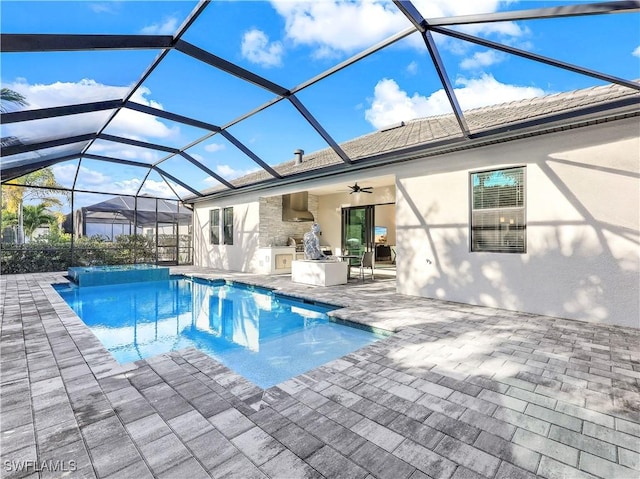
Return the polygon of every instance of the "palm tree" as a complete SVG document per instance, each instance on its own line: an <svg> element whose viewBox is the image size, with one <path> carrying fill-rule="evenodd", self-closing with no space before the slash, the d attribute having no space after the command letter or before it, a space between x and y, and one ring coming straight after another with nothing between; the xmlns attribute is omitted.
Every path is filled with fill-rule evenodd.
<svg viewBox="0 0 640 479"><path fill-rule="evenodd" d="M16 233L18 222L18 218L16 213L10 212L5 208L3 203L3 207L1 211L1 229L3 238L3 242L16 242Z"/></svg>
<svg viewBox="0 0 640 479"><path fill-rule="evenodd" d="M17 243L20 244L24 243L24 224L23 205L26 200L34 198L40 198L45 207L63 204L60 200L51 195L68 195L68 193L62 193L57 189L62 187L57 182L54 174L51 168L47 167L30 173L2 185L2 193L3 207L9 212L16 213L18 219L17 238ZM29 186L35 186L38 188L29 188Z"/></svg>
<svg viewBox="0 0 640 479"><path fill-rule="evenodd" d="M6 102L21 106L25 106L29 104L28 103L23 95L13 90L6 88L2 88L0 91L0 111L5 113L8 109L4 106Z"/></svg>
<svg viewBox="0 0 640 479"><path fill-rule="evenodd" d="M37 228L45 224L53 224L56 220L56 216L50 213L46 209L46 204L42 203L37 205L25 205L23 209L23 221L24 231L30 241L33 234Z"/></svg>

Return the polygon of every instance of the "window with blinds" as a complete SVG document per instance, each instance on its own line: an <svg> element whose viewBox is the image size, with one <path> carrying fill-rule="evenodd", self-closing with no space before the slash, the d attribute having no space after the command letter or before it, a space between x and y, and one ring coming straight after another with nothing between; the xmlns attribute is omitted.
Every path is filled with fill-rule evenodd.
<svg viewBox="0 0 640 479"><path fill-rule="evenodd" d="M223 210L223 235L224 243L222 244L229 245L233 245L233 207L228 207Z"/></svg>
<svg viewBox="0 0 640 479"><path fill-rule="evenodd" d="M214 209L210 211L210 244L216 245L220 243L220 209Z"/></svg>
<svg viewBox="0 0 640 479"><path fill-rule="evenodd" d="M471 173L471 252L481 252L526 253L525 193L525 167Z"/></svg>

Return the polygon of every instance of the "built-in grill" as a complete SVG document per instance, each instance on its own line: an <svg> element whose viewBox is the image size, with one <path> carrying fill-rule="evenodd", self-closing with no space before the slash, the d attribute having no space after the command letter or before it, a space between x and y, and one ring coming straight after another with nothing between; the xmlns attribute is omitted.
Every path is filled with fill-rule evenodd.
<svg viewBox="0 0 640 479"><path fill-rule="evenodd" d="M297 253L303 253L304 251L303 236L290 236L288 240L288 246L294 246ZM323 254L329 256L334 254L331 245L322 245L321 243L320 248Z"/></svg>

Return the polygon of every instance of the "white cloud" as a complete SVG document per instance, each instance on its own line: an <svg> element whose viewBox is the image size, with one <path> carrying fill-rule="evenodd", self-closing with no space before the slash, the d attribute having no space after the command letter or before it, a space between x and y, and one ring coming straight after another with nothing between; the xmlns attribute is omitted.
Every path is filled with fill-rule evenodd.
<svg viewBox="0 0 640 479"><path fill-rule="evenodd" d="M331 1L303 2L284 1L272 1L274 8L285 20L286 36L296 44L310 46L316 49L316 56L325 57L343 53L349 53L368 46L408 26L407 20L391 2L367 1L358 3Z"/></svg>
<svg viewBox="0 0 640 479"><path fill-rule="evenodd" d="M406 70L408 74L413 75L417 74L418 69L418 65L416 61L412 61L407 67Z"/></svg>
<svg viewBox="0 0 640 479"><path fill-rule="evenodd" d="M100 185L106 185L111 183L111 177L99 171L94 170L81 166L78 175L78 183L77 187L81 189L90 187L93 188ZM62 165L67 166L71 167L71 165Z"/></svg>
<svg viewBox="0 0 640 479"><path fill-rule="evenodd" d="M64 185L70 184L74 179L77 168L77 163L72 164L68 163L66 164L56 164L51 167L54 173L57 182Z"/></svg>
<svg viewBox="0 0 640 479"><path fill-rule="evenodd" d="M141 183L141 179L137 178L133 178L133 179L117 181L113 184L117 186L119 192L123 194L136 194L139 188ZM150 181L149 179L145 184ZM166 184L165 187L166 190Z"/></svg>
<svg viewBox="0 0 640 479"><path fill-rule="evenodd" d="M117 12L118 8L115 2L93 2L89 4L89 8L95 13L108 13L112 14Z"/></svg>
<svg viewBox="0 0 640 479"><path fill-rule="evenodd" d="M366 0L359 2L332 0L309 2L292 2L288 0L272 0L273 7L285 20L286 35L294 44L310 46L315 49L315 57L325 57L351 53L372 45L381 40L406 28L411 25L409 21L393 3L383 0ZM511 2L498 0L414 0L414 5L425 18L433 18L458 15L495 12L503 4ZM526 32L513 22L500 22L483 25L468 25L461 28L464 32L491 34L509 37L520 37ZM413 36L409 43L418 48L424 49L424 44L418 36Z"/></svg>
<svg viewBox="0 0 640 479"><path fill-rule="evenodd" d="M7 85L3 85L24 95L29 103L26 109L36 109L57 106L91 102L103 100L123 98L129 90L129 86L113 86L101 84L92 79L83 79L77 82L57 82L49 84L29 84L26 79L19 79Z"/></svg>
<svg viewBox="0 0 640 479"><path fill-rule="evenodd" d="M460 64L460 68L467 70L475 70L484 68L500 62L504 60L505 56L499 52L492 50L488 50L480 52L476 52L472 57L464 59Z"/></svg>
<svg viewBox="0 0 640 479"><path fill-rule="evenodd" d="M108 157L125 159L129 160L138 161L145 163L153 163L160 160L161 153L155 150L148 149L131 146L121 143L98 139L91 146L87 152L91 154L95 154Z"/></svg>
<svg viewBox="0 0 640 479"><path fill-rule="evenodd" d="M633 56L640 57L640 46L638 46L632 53Z"/></svg>
<svg viewBox="0 0 640 479"><path fill-rule="evenodd" d="M165 198L174 196L173 192L174 190L180 197L191 196L193 193L181 186L171 181L169 183L173 189L172 191L167 188L167 184L163 181L158 181L147 179L144 184L141 193L145 193L153 196L157 196Z"/></svg>
<svg viewBox="0 0 640 479"><path fill-rule="evenodd" d="M169 138L179 135L180 129L177 125L170 128L156 117L132 110L126 109L122 109L111 122L108 128L108 133L129 138L144 140L146 138ZM153 107L157 109L163 109L161 104L146 97L152 93L147 87L140 87L134 94L131 99L134 102Z"/></svg>
<svg viewBox="0 0 640 479"><path fill-rule="evenodd" d="M175 196L171 190L167 187L166 181L147 179L139 193L142 195L148 195L166 198ZM118 188L118 192L122 194L129 194L133 195L137 193L142 181L140 178L132 178L132 179L117 181L113 184ZM181 196L189 195L192 193L180 186L170 181L171 187Z"/></svg>
<svg viewBox="0 0 640 479"><path fill-rule="evenodd" d="M447 0L414 0L414 4L425 18L434 18L476 14L491 13L498 11L503 4L515 3L511 0L459 0L455 1ZM519 37L525 34L529 30L521 28L518 24L512 22L496 22L498 23L478 24L471 24L458 27L459 30L470 34L494 34L506 37Z"/></svg>
<svg viewBox="0 0 640 479"><path fill-rule="evenodd" d="M129 194L133 195L137 193L143 178L134 178L114 181L112 177L100 171L81 166L77 179L77 187L81 189L94 189L97 191L108 191L112 194ZM159 180L147 179L144 183L141 193L160 197L174 197L173 193L167 188L167 184L163 181ZM57 180L62 184L70 184L76 175L77 163L72 164L68 164L54 165L52 168ZM175 191L181 196L191 194L188 190L172 182L170 182ZM95 196L88 200L87 204L96 202ZM117 168L117 165L112 165L111 168Z"/></svg>
<svg viewBox="0 0 640 479"><path fill-rule="evenodd" d="M226 148L226 144L215 143L211 143L204 146L204 149L209 152L215 152L223 150Z"/></svg>
<svg viewBox="0 0 640 479"><path fill-rule="evenodd" d="M173 35L176 31L178 27L178 18L174 17L168 17L161 23L156 23L146 26L141 29L140 33L147 35Z"/></svg>
<svg viewBox="0 0 640 479"><path fill-rule="evenodd" d="M222 176L226 178L235 178L244 174L243 170L238 170L228 165L216 165L216 172Z"/></svg>
<svg viewBox="0 0 640 479"><path fill-rule="evenodd" d="M244 33L242 41L241 49L243 57L247 58L251 62L268 68L282 65L283 46L281 42L269 42L269 37L262 31L255 28Z"/></svg>
<svg viewBox="0 0 640 479"><path fill-rule="evenodd" d="M257 166L256 168L242 169L235 169L229 165L223 164L215 166L215 171L221 176L226 179L232 179L240 177L254 172L260 170ZM214 178L209 177L204 181L211 183L218 183Z"/></svg>
<svg viewBox="0 0 640 479"><path fill-rule="evenodd" d="M392 124L417 118L426 117L452 112L445 92L442 88L428 96L423 96L418 93L409 96L407 92L403 91L393 79L383 79L376 85L370 108L365 111L365 119L378 129ZM546 94L543 90L538 88L506 84L498 82L492 75L482 75L481 77L469 79L459 78L456 84L461 86L454 89L461 107L465 110L527 98L537 97Z"/></svg>
<svg viewBox="0 0 640 479"><path fill-rule="evenodd" d="M501 5L511 3L513 1L491 0L458 0L454 2L447 0L414 0L415 5L425 18L434 18L448 16L452 16L476 14L489 13L497 11Z"/></svg>

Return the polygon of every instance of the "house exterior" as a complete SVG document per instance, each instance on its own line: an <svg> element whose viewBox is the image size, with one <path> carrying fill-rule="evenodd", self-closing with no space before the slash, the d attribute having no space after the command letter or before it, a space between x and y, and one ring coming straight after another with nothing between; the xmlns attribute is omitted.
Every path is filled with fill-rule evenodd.
<svg viewBox="0 0 640 479"><path fill-rule="evenodd" d="M332 150L311 153L301 162L287 161L275 169L289 173L295 168L307 173L336 165L331 175L301 176L301 180L235 195L215 196L194 202L194 265L255 273L278 273L286 270L282 255L296 255L285 248L289 237L302 235L310 224L282 222L282 195L308 191L308 209L323 229L322 239L337 255L343 246L341 210L370 203L391 208L393 219L385 221L395 255L397 289L398 293L613 325L640 327L640 125L638 107L640 95L631 89L609 85L464 112L472 135L464 139L453 115L415 120L341 144L359 168L339 170L339 162ZM349 195L345 184L375 182L372 194ZM250 183L261 180L258 173L236 181ZM509 125L525 126L512 133Z"/></svg>

